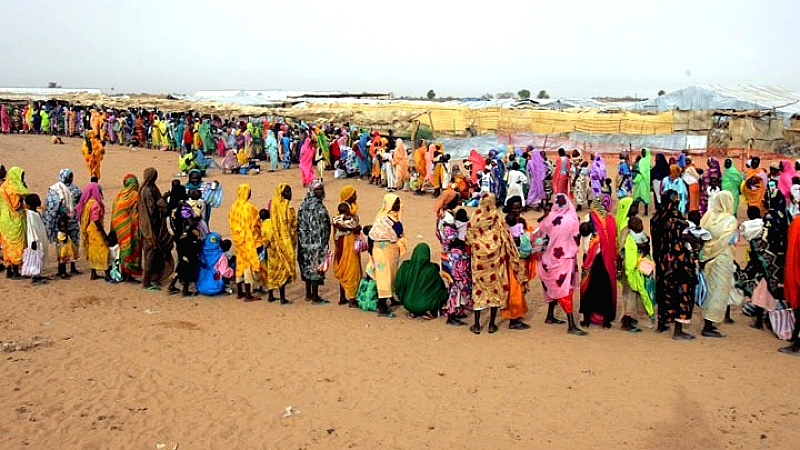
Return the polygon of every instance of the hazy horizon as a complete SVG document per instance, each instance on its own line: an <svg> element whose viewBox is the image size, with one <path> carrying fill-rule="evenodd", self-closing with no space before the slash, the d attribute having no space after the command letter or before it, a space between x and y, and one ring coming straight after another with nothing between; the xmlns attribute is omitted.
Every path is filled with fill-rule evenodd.
<svg viewBox="0 0 800 450"><path fill-rule="evenodd" d="M321 1L249 5L238 9L206 0L170 2L141 1L134 3L41 0L33 8L22 2L6 3L0 27L8 37L0 83L4 87L46 87L51 80L65 87L102 89L130 93L193 93L199 90L287 90L392 92L397 96L423 96L431 88L440 97L478 97L487 93L547 90L551 97L630 96L653 97L661 88L669 92L692 85L769 85L800 91L800 63L795 46L800 32L793 19L800 16L800 1L704 1L643 2L574 0L542 5L501 0L486 4L450 6L414 0L399 4L348 1L334 5Z"/></svg>

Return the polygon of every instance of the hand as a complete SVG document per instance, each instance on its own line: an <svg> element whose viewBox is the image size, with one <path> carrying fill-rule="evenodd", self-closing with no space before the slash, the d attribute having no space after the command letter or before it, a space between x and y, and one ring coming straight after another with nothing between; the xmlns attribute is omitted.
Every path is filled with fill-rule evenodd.
<svg viewBox="0 0 800 450"><path fill-rule="evenodd" d="M38 247L37 245L37 241L36 243L35 241L31 243L31 247L30 248L34 251L36 251Z"/></svg>

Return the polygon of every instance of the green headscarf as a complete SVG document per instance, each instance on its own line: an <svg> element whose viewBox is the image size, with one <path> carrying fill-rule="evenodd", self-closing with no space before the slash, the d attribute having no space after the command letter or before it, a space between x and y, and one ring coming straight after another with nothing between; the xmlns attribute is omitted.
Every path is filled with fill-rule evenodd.
<svg viewBox="0 0 800 450"><path fill-rule="evenodd" d="M650 203L650 186L651 182L650 175L652 160L651 152L649 148L644 148L645 154L639 161L637 165L637 170L639 173L633 178L634 186L634 198L648 204Z"/></svg>
<svg viewBox="0 0 800 450"><path fill-rule="evenodd" d="M628 215L631 207L633 203L633 199L630 197L626 197L619 201L617 208L615 219L617 226L617 235L620 239L622 229L627 228L628 224Z"/></svg>
<svg viewBox="0 0 800 450"><path fill-rule="evenodd" d="M734 202L734 212L738 211L741 189L741 185L744 180L743 174L739 171L732 162L731 167L726 169L721 180L721 189L729 192L732 194ZM726 159L726 162L731 159L730 158Z"/></svg>
<svg viewBox="0 0 800 450"><path fill-rule="evenodd" d="M411 259L402 263L397 273L395 284L395 291L402 304L410 313L418 315L437 310L445 303L448 297L448 292L440 275L439 265L430 262L431 248L425 243L420 243L414 249Z"/></svg>

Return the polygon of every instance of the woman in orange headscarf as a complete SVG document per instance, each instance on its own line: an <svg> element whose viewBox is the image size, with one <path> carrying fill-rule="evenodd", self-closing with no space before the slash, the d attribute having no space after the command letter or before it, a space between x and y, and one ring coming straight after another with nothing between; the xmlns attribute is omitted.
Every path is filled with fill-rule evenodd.
<svg viewBox="0 0 800 450"><path fill-rule="evenodd" d="M83 142L82 151L89 173L92 178L100 179L100 169L104 156L104 149L101 141L97 137L94 131L87 131L87 135Z"/></svg>
<svg viewBox="0 0 800 450"><path fill-rule="evenodd" d="M414 166L419 175L419 179L423 180L427 178L427 173L426 154L428 150L424 139L420 139L419 145L414 152Z"/></svg>
<svg viewBox="0 0 800 450"><path fill-rule="evenodd" d="M750 167L746 170L743 192L749 206L753 206L758 207L761 211L762 217L765 212L764 201L767 185L767 175L763 168L759 167L761 158L753 157L750 163Z"/></svg>

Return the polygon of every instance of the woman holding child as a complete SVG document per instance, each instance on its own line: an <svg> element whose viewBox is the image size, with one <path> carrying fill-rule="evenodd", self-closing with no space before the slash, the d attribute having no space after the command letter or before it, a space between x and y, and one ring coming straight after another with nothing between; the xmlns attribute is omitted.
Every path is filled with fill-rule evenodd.
<svg viewBox="0 0 800 450"><path fill-rule="evenodd" d="M466 229L467 219L465 210L454 211L459 201L459 194L449 189L444 191L438 199L435 209L437 214L436 227L436 235L441 245L441 264L442 270L449 284L449 293L446 307L447 323L451 325L467 325L462 320L472 308L472 284L471 259L465 243L465 233L460 230ZM463 213L462 221L456 216Z"/></svg>
<svg viewBox="0 0 800 450"><path fill-rule="evenodd" d="M361 232L361 228L357 214L358 210L356 189L348 185L341 188L339 196L338 215L333 219L332 224L335 230L334 239L335 254L334 259L334 273L340 285L340 297L339 304L348 304L353 308L357 307L356 299L359 283L363 275L360 255L355 246Z"/></svg>

